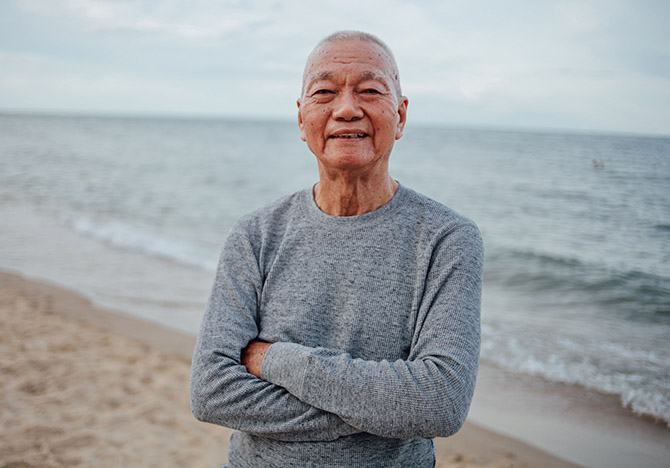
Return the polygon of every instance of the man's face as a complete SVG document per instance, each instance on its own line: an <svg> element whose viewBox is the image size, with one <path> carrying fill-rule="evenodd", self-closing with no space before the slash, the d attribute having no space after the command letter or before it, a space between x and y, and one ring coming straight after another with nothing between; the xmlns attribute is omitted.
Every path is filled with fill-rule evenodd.
<svg viewBox="0 0 670 468"><path fill-rule="evenodd" d="M393 68L390 60L382 48L373 43L357 40L344 40L328 43L315 53L307 65L303 95L298 101L298 120L301 138L316 156L320 165L330 169L360 173L372 171L388 161L394 142L402 136L406 117L407 98L398 96L394 85Z"/></svg>

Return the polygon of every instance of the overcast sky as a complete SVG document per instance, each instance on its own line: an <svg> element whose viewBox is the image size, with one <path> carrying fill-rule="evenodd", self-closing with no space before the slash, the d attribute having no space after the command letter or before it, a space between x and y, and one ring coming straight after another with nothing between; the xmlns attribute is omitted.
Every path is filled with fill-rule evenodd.
<svg viewBox="0 0 670 468"><path fill-rule="evenodd" d="M339 29L359 29L379 35L395 51L404 92L409 98L409 121L464 126L546 128L670 135L670 1L664 0L485 0L425 1L373 0L339 1L295 0L273 1L239 0L0 0L0 110L263 117L294 119L304 58L320 38Z"/></svg>

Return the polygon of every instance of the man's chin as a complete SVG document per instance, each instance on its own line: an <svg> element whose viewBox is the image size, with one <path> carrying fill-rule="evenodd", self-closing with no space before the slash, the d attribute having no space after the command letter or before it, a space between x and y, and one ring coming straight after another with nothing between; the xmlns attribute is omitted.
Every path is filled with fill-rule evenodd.
<svg viewBox="0 0 670 468"><path fill-rule="evenodd" d="M358 151L350 149L342 149L344 150L323 155L317 158L322 165L334 170L349 171L360 171L375 166L375 162L381 158L369 151Z"/></svg>

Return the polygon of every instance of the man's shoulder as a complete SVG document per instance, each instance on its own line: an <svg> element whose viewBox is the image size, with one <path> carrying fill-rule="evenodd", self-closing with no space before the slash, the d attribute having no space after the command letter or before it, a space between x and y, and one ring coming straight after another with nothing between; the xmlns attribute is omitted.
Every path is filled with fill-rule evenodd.
<svg viewBox="0 0 670 468"><path fill-rule="evenodd" d="M300 214L302 209L302 205L309 189L303 189L275 200L263 206L241 216L235 224L234 228L249 231L264 231L270 229L276 229L280 226L287 223L290 218Z"/></svg>
<svg viewBox="0 0 670 468"><path fill-rule="evenodd" d="M453 249L470 252L479 258L483 258L483 241L481 233L475 222L452 208L423 194L408 189L405 206L406 210L402 217L410 223L414 223L414 227L407 226L410 233L419 244L431 249Z"/></svg>
<svg viewBox="0 0 670 468"><path fill-rule="evenodd" d="M406 214L416 222L418 218L424 225L433 227L437 229L460 227L469 227L478 230L477 226L474 221L452 208L441 202L407 187L403 187L406 193L405 199L406 201L405 205Z"/></svg>

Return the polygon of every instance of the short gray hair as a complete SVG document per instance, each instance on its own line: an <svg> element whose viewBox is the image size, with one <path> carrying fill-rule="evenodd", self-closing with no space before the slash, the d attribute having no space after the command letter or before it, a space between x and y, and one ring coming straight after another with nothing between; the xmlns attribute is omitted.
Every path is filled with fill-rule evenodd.
<svg viewBox="0 0 670 468"><path fill-rule="evenodd" d="M307 68L311 61L313 56L322 48L327 45L334 42L350 40L356 40L373 43L381 47L388 57L392 68L391 72L393 81L398 99L402 96L398 67L394 56L389 46L376 36L372 34L360 31L352 30L338 31L329 35L320 41L314 48L307 59L303 75L302 90L301 95L304 93Z"/></svg>

